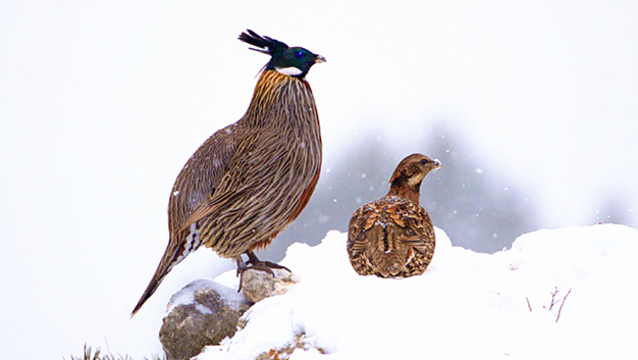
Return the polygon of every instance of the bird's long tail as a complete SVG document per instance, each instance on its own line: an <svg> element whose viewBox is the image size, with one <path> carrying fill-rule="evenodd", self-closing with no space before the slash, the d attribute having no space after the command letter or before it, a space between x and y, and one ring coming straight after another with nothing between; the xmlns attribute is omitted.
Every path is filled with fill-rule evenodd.
<svg viewBox="0 0 638 360"><path fill-rule="evenodd" d="M173 267L183 260L191 251L185 252L184 245L178 246L173 246L170 242L151 280L143 294L139 300L131 314L131 318L137 313L144 304L155 292L165 277Z"/></svg>

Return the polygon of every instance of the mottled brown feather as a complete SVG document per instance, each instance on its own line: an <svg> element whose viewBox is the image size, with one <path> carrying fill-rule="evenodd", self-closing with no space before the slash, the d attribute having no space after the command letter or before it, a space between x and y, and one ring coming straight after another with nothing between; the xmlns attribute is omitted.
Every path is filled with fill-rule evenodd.
<svg viewBox="0 0 638 360"><path fill-rule="evenodd" d="M405 158L397 167L391 178L391 186L387 195L363 206L355 211L349 223L347 251L354 270L361 275L375 275L381 277L406 277L423 274L434 255L435 241L434 229L428 214L419 204L420 186L423 179L428 172L440 166L438 162L419 154L414 154Z"/></svg>

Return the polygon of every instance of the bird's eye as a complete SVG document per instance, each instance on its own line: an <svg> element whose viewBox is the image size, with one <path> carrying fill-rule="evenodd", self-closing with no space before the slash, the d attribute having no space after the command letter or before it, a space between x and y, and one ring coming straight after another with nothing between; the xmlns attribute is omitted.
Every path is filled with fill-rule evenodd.
<svg viewBox="0 0 638 360"><path fill-rule="evenodd" d="M305 57L305 53L301 51L297 51L295 54L295 56L299 59L301 59Z"/></svg>
<svg viewBox="0 0 638 360"><path fill-rule="evenodd" d="M424 159L423 158L420 162L421 165L426 165L427 161Z"/></svg>

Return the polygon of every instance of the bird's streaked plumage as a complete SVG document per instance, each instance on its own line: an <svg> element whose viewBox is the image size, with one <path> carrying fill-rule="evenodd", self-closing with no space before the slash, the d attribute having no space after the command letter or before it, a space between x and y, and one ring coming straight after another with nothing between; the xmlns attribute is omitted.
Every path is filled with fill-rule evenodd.
<svg viewBox="0 0 638 360"><path fill-rule="evenodd" d="M134 315L152 294L172 268L203 244L223 257L236 259L242 272L247 266L240 256L246 254L250 265L273 266L277 264L259 261L252 251L265 247L299 215L310 199L319 178L322 158L322 146L318 115L312 91L305 78L311 66L326 59L303 48L295 47L291 48L282 42L248 31L240 35L239 39L258 48L253 49L272 56L258 79L248 110L240 120L216 132L202 144L181 170L172 189L168 207L169 227L169 243L162 259L150 283L133 311ZM292 67L298 70L291 75L279 70Z"/></svg>
<svg viewBox="0 0 638 360"><path fill-rule="evenodd" d="M387 195L363 206L355 211L349 223L347 251L354 270L361 275L375 275L379 277L407 277L423 274L434 255L435 241L434 229L427 211L419 205L420 188L423 178L432 170L440 167L440 162L419 154L413 154L402 160L397 167L390 180L391 186Z"/></svg>

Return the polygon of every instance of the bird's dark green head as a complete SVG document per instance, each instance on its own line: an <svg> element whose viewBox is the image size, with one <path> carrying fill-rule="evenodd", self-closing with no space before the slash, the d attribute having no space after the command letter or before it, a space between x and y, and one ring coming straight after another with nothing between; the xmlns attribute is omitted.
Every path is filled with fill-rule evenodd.
<svg viewBox="0 0 638 360"><path fill-rule="evenodd" d="M266 36L261 36L250 30L240 34L239 39L258 48L258 49L250 48L254 50L270 55L271 59L265 67L268 70L275 70L283 74L296 77L302 79L306 76L312 66L317 63L326 62L325 58L306 49L301 47L290 47L284 43Z"/></svg>

